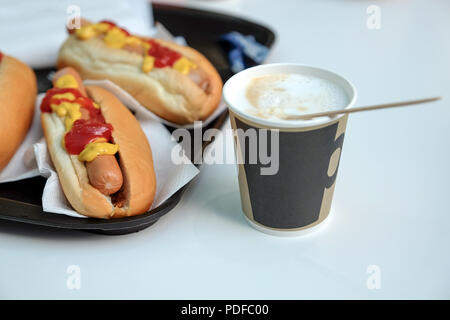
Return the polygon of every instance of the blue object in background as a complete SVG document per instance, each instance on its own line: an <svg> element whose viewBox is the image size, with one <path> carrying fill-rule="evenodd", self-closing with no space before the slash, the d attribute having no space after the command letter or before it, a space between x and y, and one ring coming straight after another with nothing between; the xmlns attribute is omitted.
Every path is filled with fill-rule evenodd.
<svg viewBox="0 0 450 320"><path fill-rule="evenodd" d="M228 58L232 71L235 73L242 71L249 66L245 64L245 57L246 57L254 61L255 63L260 64L264 61L269 51L269 49L255 40L254 36L250 35L245 36L238 32L234 31L221 36L220 41L226 43L230 46L228 53Z"/></svg>

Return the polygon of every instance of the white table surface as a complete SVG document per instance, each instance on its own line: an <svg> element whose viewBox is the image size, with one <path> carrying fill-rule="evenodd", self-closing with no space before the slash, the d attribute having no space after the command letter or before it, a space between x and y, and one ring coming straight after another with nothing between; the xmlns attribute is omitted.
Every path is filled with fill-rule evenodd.
<svg viewBox="0 0 450 320"><path fill-rule="evenodd" d="M300 238L286 239L266 235L249 227L241 213L236 170L233 165L204 165L198 179L189 188L178 206L153 226L138 233L114 237L28 226L17 223L0 221L0 298L118 298L169 298L252 298L256 299L343 298L450 298L450 166L450 107L448 102L450 87L450 1L297 1L224 0L220 1L173 1L241 15L266 24L276 31L278 39L267 62L295 62L325 67L343 74L355 84L359 93L358 106L438 95L446 97L437 103L409 108L354 114L349 120L329 223L317 232ZM367 7L373 4L381 5L381 30L370 30L366 27ZM80 266L80 290L69 290L66 284L69 265ZM369 265L379 266L381 286L378 290L366 286ZM231 144L226 152L233 152Z"/></svg>

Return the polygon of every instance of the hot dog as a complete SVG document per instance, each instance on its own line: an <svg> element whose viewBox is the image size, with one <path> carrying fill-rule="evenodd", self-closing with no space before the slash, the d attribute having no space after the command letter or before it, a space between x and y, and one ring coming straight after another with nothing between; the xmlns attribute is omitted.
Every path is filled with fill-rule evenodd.
<svg viewBox="0 0 450 320"><path fill-rule="evenodd" d="M85 162L88 176L90 184L105 195L110 195L118 191L121 187L123 183L123 176L117 161L114 155L98 155L94 160ZM68 67L60 70L53 76L53 84L55 88L76 88L86 98L87 94L79 74L72 68ZM86 120L90 120L90 115L86 108L81 108L81 119ZM76 83L66 83L71 81L69 80L65 80L69 74L68 79L74 79Z"/></svg>
<svg viewBox="0 0 450 320"><path fill-rule="evenodd" d="M137 36L129 34L126 30L109 21L104 21L94 24L83 19L81 28L76 30L69 30L69 36L60 49L57 64L59 68L70 66L79 71L83 79L110 79L129 93L144 106L161 117L176 123L183 124L207 118L216 108L220 102L222 86L221 78L210 62L199 52L189 47L158 39Z"/></svg>
<svg viewBox="0 0 450 320"><path fill-rule="evenodd" d="M48 91L41 103L41 120L50 155L55 166L63 190L69 202L76 211L86 216L100 218L119 218L143 213L149 209L153 200L156 188L156 182L150 145L138 122L126 107L122 105L118 99L106 90L95 86L84 87L78 74L72 69L62 69L56 73L53 80L54 88Z"/></svg>
<svg viewBox="0 0 450 320"><path fill-rule="evenodd" d="M0 135L2 138L0 145L0 172L8 164L25 137L33 119L34 107L37 91L37 83L35 74L26 64L10 56L5 55L0 52Z"/></svg>

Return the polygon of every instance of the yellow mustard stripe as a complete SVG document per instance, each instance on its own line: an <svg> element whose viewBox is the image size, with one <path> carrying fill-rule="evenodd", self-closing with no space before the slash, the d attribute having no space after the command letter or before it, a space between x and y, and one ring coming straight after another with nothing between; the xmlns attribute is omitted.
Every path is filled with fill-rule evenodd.
<svg viewBox="0 0 450 320"><path fill-rule="evenodd" d="M57 105L53 104L50 105L51 109L60 117L64 117L64 121L66 132L71 130L70 129L72 128L73 124L76 120L80 119L82 115L80 109L80 105L77 103L67 102L63 102Z"/></svg>
<svg viewBox="0 0 450 320"><path fill-rule="evenodd" d="M57 80L55 83L55 88L71 88L76 89L78 88L78 84L76 80L73 75L67 74L66 74L57 79Z"/></svg>
<svg viewBox="0 0 450 320"><path fill-rule="evenodd" d="M68 92L66 93L60 94L56 94L51 97L55 99L60 99L75 100L75 96L72 93Z"/></svg>
<svg viewBox="0 0 450 320"><path fill-rule="evenodd" d="M104 142L94 142L86 145L82 152L78 155L78 160L81 161L87 161L89 162L94 160L97 156L102 155L114 155L119 150L119 146L117 144L113 144Z"/></svg>
<svg viewBox="0 0 450 320"><path fill-rule="evenodd" d="M124 32L118 28L113 28L107 32L104 38L104 41L107 46L114 48L121 48L125 45L127 36L125 32Z"/></svg>
<svg viewBox="0 0 450 320"><path fill-rule="evenodd" d="M95 25L91 24L89 25L87 25L80 28L75 31L75 35L80 39L83 40L87 40L93 37L98 35L100 33L95 29Z"/></svg>
<svg viewBox="0 0 450 320"><path fill-rule="evenodd" d="M154 65L155 58L153 56L145 55L143 60L142 69L143 72L147 73L151 71L153 69Z"/></svg>
<svg viewBox="0 0 450 320"><path fill-rule="evenodd" d="M184 57L182 57L176 61L173 66L174 69L183 74L186 75L190 72L191 69L195 69L198 66L186 58Z"/></svg>

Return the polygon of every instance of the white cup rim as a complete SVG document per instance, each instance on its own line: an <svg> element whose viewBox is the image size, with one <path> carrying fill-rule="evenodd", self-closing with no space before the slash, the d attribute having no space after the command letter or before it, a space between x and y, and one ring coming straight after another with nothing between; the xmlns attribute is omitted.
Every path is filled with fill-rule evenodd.
<svg viewBox="0 0 450 320"><path fill-rule="evenodd" d="M231 94L230 89L232 82L237 81L243 81L240 79L249 76L259 70L281 69L292 68L300 68L308 69L323 75L327 75L327 77L333 77L341 82L340 87L343 83L347 88L343 88L347 93L349 97L349 102L343 109L351 108L355 104L357 97L357 92L355 86L348 80L339 74L324 68L309 65L294 63L272 63L270 64L264 64L249 68L238 73L229 78L224 85L223 90L223 99L230 110L242 118L257 124L275 128L295 128L312 127L325 124L330 122L334 122L344 116L344 114L338 115L334 117L322 117L309 120L280 120L266 119L255 116L248 113L244 113L241 109L235 107L230 101Z"/></svg>

